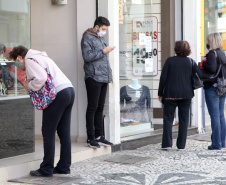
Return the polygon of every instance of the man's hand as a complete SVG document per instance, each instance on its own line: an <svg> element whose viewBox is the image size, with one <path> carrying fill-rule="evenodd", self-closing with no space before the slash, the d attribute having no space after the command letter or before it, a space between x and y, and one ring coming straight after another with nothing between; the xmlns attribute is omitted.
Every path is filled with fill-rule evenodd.
<svg viewBox="0 0 226 185"><path fill-rule="evenodd" d="M102 50L107 54L114 50L115 49L115 45L114 47L107 46L107 47Z"/></svg>

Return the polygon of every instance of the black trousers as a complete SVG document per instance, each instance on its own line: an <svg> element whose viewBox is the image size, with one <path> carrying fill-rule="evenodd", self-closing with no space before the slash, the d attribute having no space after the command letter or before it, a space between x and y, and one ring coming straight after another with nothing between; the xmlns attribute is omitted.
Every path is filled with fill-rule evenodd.
<svg viewBox="0 0 226 185"><path fill-rule="evenodd" d="M86 118L87 138L91 140L103 135L103 112L105 101L108 83L101 83L96 81L91 78L87 78L85 81L87 93L88 105L87 104Z"/></svg>
<svg viewBox="0 0 226 185"><path fill-rule="evenodd" d="M67 173L70 172L71 158L71 137L70 133L71 117L71 112L74 100L75 95L74 88L70 87L65 89L64 89L57 93L56 99L51 103L49 107L43 110L42 128L42 132L44 145L44 156L43 161L40 166L39 171L44 174L48 174L49 175L53 173L54 164L55 150L55 136L56 130L60 140L61 145L60 154L60 159L56 166L56 168L58 171Z"/></svg>
<svg viewBox="0 0 226 185"><path fill-rule="evenodd" d="M163 148L168 147L172 147L172 126L174 118L175 110L178 105L179 126L178 136L176 145L178 149L184 149L186 144L187 133L187 129L189 120L189 112L191 101L191 99L171 100L166 100L165 98L164 103L164 113L163 128L162 147Z"/></svg>

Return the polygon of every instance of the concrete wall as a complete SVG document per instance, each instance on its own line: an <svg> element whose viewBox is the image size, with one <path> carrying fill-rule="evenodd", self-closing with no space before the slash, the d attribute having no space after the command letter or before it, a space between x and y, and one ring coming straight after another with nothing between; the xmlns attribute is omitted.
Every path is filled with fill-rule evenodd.
<svg viewBox="0 0 226 185"><path fill-rule="evenodd" d="M165 41L163 42L165 43L161 44L161 69L162 69L164 65L167 58L171 56L174 56L174 52L175 32L175 0L171 0L170 2L166 1L161 1L161 41ZM162 118L163 116L163 106L162 108L154 109L154 118ZM159 75L159 79L160 81L160 77Z"/></svg>
<svg viewBox="0 0 226 185"><path fill-rule="evenodd" d="M77 77L77 82L78 90L77 88L78 97L78 101L76 102L78 105L78 115L77 119L78 125L77 129L78 131L78 136L77 141L80 142L84 142L86 139L86 129L85 114L87 105L87 101L86 90L84 80L84 73L83 66L84 62L82 58L81 51L80 43L81 43L82 36L85 30L92 27L96 18L96 1L94 0L77 0L77 44L76 42L78 54L76 58L77 58L77 69L76 73Z"/></svg>
<svg viewBox="0 0 226 185"><path fill-rule="evenodd" d="M111 66L113 77L113 83L110 83L108 89L107 95L105 103L105 107L104 114L106 115L105 120L105 137L109 140L115 144L119 144L120 142L120 118L119 95L119 17L118 13L114 13L119 11L118 0L110 1L103 0L99 0L98 9L98 16L103 16L109 19L109 20L111 24L108 29L107 34L105 38L106 41L109 46L116 46L116 47L113 52L112 51L109 55L109 61Z"/></svg>
<svg viewBox="0 0 226 185"><path fill-rule="evenodd" d="M51 0L31 0L31 48L43 51L46 51L50 58L52 58L60 68L72 82L75 89L76 96L72 113L72 127L71 134L73 140L77 140L78 133L83 136L86 137L85 121L86 94L83 77L84 75L82 67L83 65L83 61L81 57L80 44L81 37L84 30L92 26L95 19L96 11L95 1L85 0L79 1L69 0L67 5L52 5ZM41 138L41 129L42 111L35 110L35 130L36 138Z"/></svg>

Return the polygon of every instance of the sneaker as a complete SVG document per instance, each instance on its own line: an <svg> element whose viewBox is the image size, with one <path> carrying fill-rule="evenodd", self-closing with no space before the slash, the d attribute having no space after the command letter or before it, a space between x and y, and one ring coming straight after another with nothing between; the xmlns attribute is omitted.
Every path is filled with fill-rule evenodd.
<svg viewBox="0 0 226 185"><path fill-rule="evenodd" d="M177 151L184 151L186 149L178 148Z"/></svg>
<svg viewBox="0 0 226 185"><path fill-rule="evenodd" d="M213 150L211 146L208 146L208 150Z"/></svg>
<svg viewBox="0 0 226 185"><path fill-rule="evenodd" d="M161 150L171 150L173 148L171 147L163 147L165 148L161 148Z"/></svg>
<svg viewBox="0 0 226 185"><path fill-rule="evenodd" d="M217 149L211 147L211 146L212 145L208 146L208 150L221 150L219 149L215 148Z"/></svg>
<svg viewBox="0 0 226 185"><path fill-rule="evenodd" d="M48 175L47 174L43 174L38 170L34 170L36 171L30 171L30 175L32 176L39 177L52 177L53 175L52 174Z"/></svg>
<svg viewBox="0 0 226 185"><path fill-rule="evenodd" d="M100 146L96 140L87 140L86 146L88 147L95 148L100 148Z"/></svg>
<svg viewBox="0 0 226 185"><path fill-rule="evenodd" d="M96 139L99 145L106 146L113 146L113 143L110 142L105 139L104 136L102 136L98 139Z"/></svg>
<svg viewBox="0 0 226 185"><path fill-rule="evenodd" d="M61 171L56 168L53 169L53 174L70 174L70 170L69 172L65 172Z"/></svg>

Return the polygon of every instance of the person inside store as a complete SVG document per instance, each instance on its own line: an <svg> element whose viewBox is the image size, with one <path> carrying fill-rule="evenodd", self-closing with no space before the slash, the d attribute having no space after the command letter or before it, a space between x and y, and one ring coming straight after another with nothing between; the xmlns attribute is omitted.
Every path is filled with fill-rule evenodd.
<svg viewBox="0 0 226 185"><path fill-rule="evenodd" d="M9 89L13 88L13 84L14 84L12 75L10 75L10 69L9 71L10 66L1 66L1 73L2 79L2 83L4 83L7 89ZM0 55L2 59L4 59L8 60L8 53L7 51L8 49L9 52L9 48L7 48L7 49L6 51L6 47L4 44L0 43Z"/></svg>
<svg viewBox="0 0 226 185"><path fill-rule="evenodd" d="M8 47L7 48L4 44L0 43L0 49L1 53L0 54L1 54L1 58L5 58L5 59L9 60L9 52L12 51L12 48Z"/></svg>
<svg viewBox="0 0 226 185"><path fill-rule="evenodd" d="M31 49L28 49L22 46L17 46L9 53L10 59L23 63L26 72L27 80L25 86L26 90L38 91L43 87L47 80L47 71L43 68L47 68L49 70L54 82L57 95L55 99L48 107L43 110L42 127L42 132L44 147L44 157L39 169L31 172L30 173L31 176L40 176L49 177L55 174L70 174L71 156L71 138L70 134L71 122L71 113L75 95L73 86L70 80L66 76L59 68L52 59L48 57L47 53ZM55 138L56 130L60 140L61 145L60 154L60 158L54 169L55 145Z"/></svg>
<svg viewBox="0 0 226 185"><path fill-rule="evenodd" d="M194 91L192 85L192 73L197 72L200 77L201 73L196 63L194 61L194 65L192 68L192 59L188 57L191 53L190 44L186 41L182 40L177 42L176 40L174 49L176 56L170 57L166 60L164 65L162 71L159 84L158 95L158 100L162 103L164 103L163 116L163 128L162 145L162 149L165 150L172 149L172 126L174 118L175 112L176 107L178 107L179 113L179 127L177 140L176 145L179 150L185 149L187 135L187 131L189 119L189 112L190 108L191 100L194 95Z"/></svg>
<svg viewBox="0 0 226 185"><path fill-rule="evenodd" d="M220 79L220 74L217 79L214 81L210 81L204 82L205 99L208 110L211 120L211 125L212 131L211 140L212 142L210 146L208 146L208 150L219 150L223 148L226 148L226 126L224 113L225 97L226 97L225 93L221 95L218 95L214 87L214 85L218 80L219 77ZM225 64L226 62L226 57L224 51L221 49L223 45L222 39L219 33L210 33L206 38L206 48L208 49L208 53L206 55L205 60L203 60L199 66L209 73L213 74L217 71L220 61ZM226 69L226 65L223 65L222 68Z"/></svg>
<svg viewBox="0 0 226 185"><path fill-rule="evenodd" d="M2 73L3 81L6 85L8 90L14 88L14 70L15 70L14 66L8 65L10 66L2 66ZM17 66L17 79L19 83L23 86L25 85L25 83L26 73L25 73L23 64L15 60L14 65ZM1 58L5 59L9 61L10 61L9 54L12 50L12 48L8 47L7 48L4 44L0 43Z"/></svg>
<svg viewBox="0 0 226 185"><path fill-rule="evenodd" d="M93 28L90 28L85 31L82 38L81 43L82 56L84 60L85 81L87 94L88 103L86 113L86 119L87 141L86 146L94 148L100 148L100 145L107 146L111 146L114 144L109 141L104 138L103 124L103 112L105 101L107 91L108 83L112 82L112 74L108 57L108 54L113 51L115 47L107 46L103 37L105 35L110 24L109 20L107 18L100 16L95 20Z"/></svg>

